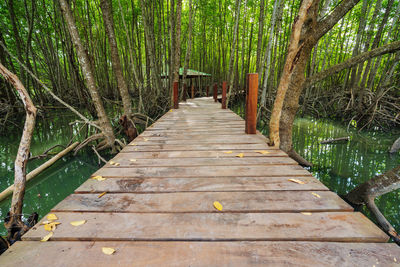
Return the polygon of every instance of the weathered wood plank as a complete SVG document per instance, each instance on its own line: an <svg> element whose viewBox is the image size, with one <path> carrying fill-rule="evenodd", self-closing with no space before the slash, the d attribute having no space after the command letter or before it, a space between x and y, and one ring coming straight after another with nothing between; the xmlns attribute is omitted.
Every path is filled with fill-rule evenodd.
<svg viewBox="0 0 400 267"><path fill-rule="evenodd" d="M300 266L304 267L315 266L338 267L371 266L398 266L399 258L399 248L394 244L370 243L299 242L181 242L120 242L116 241L100 242L73 242L69 241L45 242L23 241L15 244L0 257L0 265L25 267L38 266L54 266L55 262L59 266L80 266L84 267L99 266L145 266L152 267L167 266L185 267L190 266L194 267L199 266L219 267L224 266L234 267L251 266ZM105 255L101 252L102 247L112 247L117 251L111 256ZM66 259L62 263L60 259Z"/></svg>
<svg viewBox="0 0 400 267"><path fill-rule="evenodd" d="M75 190L76 193L91 193L89 192L101 193L105 191L112 193L117 193L130 192L135 193L176 192L219 192L246 191L250 192L257 191L309 190L327 190L329 189L312 176L296 177L296 178L305 182L305 184L300 184L289 181L287 177L239 177L201 178L137 178L117 178L107 179L101 182L91 179L88 180Z"/></svg>
<svg viewBox="0 0 400 267"><path fill-rule="evenodd" d="M213 207L213 201L219 201L223 206L223 212L239 212L243 213L262 212L296 212L309 211L313 212L334 211L353 211L352 207L345 202L333 192L325 191L315 191L320 197L313 196L311 191L270 191L268 192L253 192L250 194L247 192L193 192L142 194L134 194L126 193L116 194L108 193L99 198L99 194L72 194L62 201L51 210L55 212L66 211L83 212L87 211L94 212L125 212L148 213L191 213L220 212Z"/></svg>
<svg viewBox="0 0 400 267"><path fill-rule="evenodd" d="M94 176L99 175L112 178L112 177L123 178L127 177L138 178L151 178L155 177L170 178L183 178L220 177L225 177L256 176L260 177L277 176L300 176L311 175L308 171L297 165L270 165L266 166L254 165L248 165L244 166L199 166L191 167L193 166L183 167L142 167L128 168L124 167L110 168L101 168L93 174Z"/></svg>
<svg viewBox="0 0 400 267"><path fill-rule="evenodd" d="M269 146L264 143L258 143L254 144L211 144L203 145L193 144L171 145L167 144L151 145L151 144L144 146L126 146L122 151L128 152L139 151L188 151L221 150L225 151L232 150L268 150Z"/></svg>
<svg viewBox="0 0 400 267"><path fill-rule="evenodd" d="M304 215L300 213L203 213L197 214L189 213L104 213L57 212L56 215L61 223L54 232L52 240L62 240L66 241L79 240L124 240L167 241L171 240L180 241L186 240L201 241L235 241L315 241L370 242L387 242L389 237L363 215L357 212L312 213L311 215ZM23 236L23 240L30 240L34 241L42 239L47 233L41 225L33 228ZM88 222L78 227L71 226L70 222L84 219Z"/></svg>
<svg viewBox="0 0 400 267"><path fill-rule="evenodd" d="M245 160L245 161L241 158L236 157L230 158L172 158L162 159L158 158L154 159L137 159L134 154L121 153L112 159L112 162L116 162L120 164L119 166L112 165L111 163L107 163L104 167L109 168L132 167L159 167L164 166L168 167L199 166L227 166L232 165L236 166L247 165L271 165L275 164L284 165L297 165L297 162L288 157L252 157Z"/></svg>
<svg viewBox="0 0 400 267"><path fill-rule="evenodd" d="M236 155L240 153L244 153L246 159L249 159L251 157L287 157L287 154L280 150L265 150L270 153L263 155L252 150L232 150L231 149L232 153L223 153L226 152L222 150L206 151L146 151L135 151L133 147L133 151L121 151L121 156L126 155L130 158L148 158L146 159L156 158L160 159L167 158L236 158Z"/></svg>
<svg viewBox="0 0 400 267"><path fill-rule="evenodd" d="M233 135L221 135L217 136L213 135L206 135L202 134L198 135L192 135L183 133L177 134L165 134L159 133L161 134L155 134L145 136L143 135L138 136L132 143L137 143L140 141L144 141L144 138L147 138L151 142L163 140L161 141L174 141L172 142L180 141L182 145L182 140L193 140L197 142L211 142L216 143L230 141L231 143L235 142L258 143L262 143L266 141L266 138L258 135L251 136L243 134Z"/></svg>

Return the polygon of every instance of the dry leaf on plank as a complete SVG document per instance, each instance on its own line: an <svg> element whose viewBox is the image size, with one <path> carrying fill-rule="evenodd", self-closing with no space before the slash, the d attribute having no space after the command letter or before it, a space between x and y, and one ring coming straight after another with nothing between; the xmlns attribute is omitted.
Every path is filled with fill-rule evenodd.
<svg viewBox="0 0 400 267"><path fill-rule="evenodd" d="M213 205L217 210L222 211L223 207L222 204L217 201L216 200L213 204Z"/></svg>
<svg viewBox="0 0 400 267"><path fill-rule="evenodd" d="M86 220L82 220L78 221L73 221L69 223L74 226L78 226L82 225L86 223Z"/></svg>
<svg viewBox="0 0 400 267"><path fill-rule="evenodd" d="M107 255L113 255L111 254L115 253L115 249L108 247L102 247L102 252Z"/></svg>
<svg viewBox="0 0 400 267"><path fill-rule="evenodd" d="M48 234L39 241L45 242L49 240L53 235L53 232L51 232Z"/></svg>
<svg viewBox="0 0 400 267"><path fill-rule="evenodd" d="M289 181L300 184L305 184L305 182L304 181L292 178L293 179L288 179Z"/></svg>

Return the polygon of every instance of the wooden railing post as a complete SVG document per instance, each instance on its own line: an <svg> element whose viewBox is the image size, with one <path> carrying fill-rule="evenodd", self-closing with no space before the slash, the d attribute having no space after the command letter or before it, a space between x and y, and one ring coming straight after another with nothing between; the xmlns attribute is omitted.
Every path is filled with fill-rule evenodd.
<svg viewBox="0 0 400 267"><path fill-rule="evenodd" d="M209 85L207 85L206 88L206 96L209 97Z"/></svg>
<svg viewBox="0 0 400 267"><path fill-rule="evenodd" d="M218 86L216 82L214 85L214 89L213 93L214 101L217 102L218 89L217 86Z"/></svg>
<svg viewBox="0 0 400 267"><path fill-rule="evenodd" d="M257 106L258 84L258 74L256 73L249 73L246 77L246 88L247 86L246 95L246 115L245 130L246 134L256 134Z"/></svg>
<svg viewBox="0 0 400 267"><path fill-rule="evenodd" d="M173 85L173 107L174 109L178 109L179 107L179 94L178 87L179 89L179 84L178 82L174 82Z"/></svg>
<svg viewBox="0 0 400 267"><path fill-rule="evenodd" d="M187 86L185 82L183 85L183 101L186 102L186 100L187 94L186 96L187 92Z"/></svg>
<svg viewBox="0 0 400 267"><path fill-rule="evenodd" d="M226 109L226 100L227 86L227 82L225 81L223 81L222 86L222 99L221 103L222 105L222 109Z"/></svg>
<svg viewBox="0 0 400 267"><path fill-rule="evenodd" d="M191 89L191 98L194 99L194 84L192 84Z"/></svg>

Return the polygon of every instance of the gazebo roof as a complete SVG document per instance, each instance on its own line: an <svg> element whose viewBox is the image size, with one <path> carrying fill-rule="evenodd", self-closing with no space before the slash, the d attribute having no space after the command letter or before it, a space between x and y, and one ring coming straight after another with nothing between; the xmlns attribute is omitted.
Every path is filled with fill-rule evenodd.
<svg viewBox="0 0 400 267"><path fill-rule="evenodd" d="M187 73L186 77L189 78L203 77L207 76L211 76L211 74L206 73L190 69L187 69ZM179 71L179 78L181 79L183 76L183 68L180 68ZM162 79L167 78L168 78L168 73L163 73L161 76Z"/></svg>

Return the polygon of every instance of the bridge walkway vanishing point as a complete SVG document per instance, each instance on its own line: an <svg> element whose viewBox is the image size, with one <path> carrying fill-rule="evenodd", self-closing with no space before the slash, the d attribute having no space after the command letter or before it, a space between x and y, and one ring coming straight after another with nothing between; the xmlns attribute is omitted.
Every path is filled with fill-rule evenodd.
<svg viewBox="0 0 400 267"><path fill-rule="evenodd" d="M180 108L167 113L138 137L103 167L94 173L92 177L100 176L106 180L89 179L72 194L53 208L50 213L55 214L59 224L48 242L39 242L48 233L40 223L46 220L46 216L14 245L0 257L0 266L240 266L398 266L400 259L400 249L394 244L386 243L389 237L362 214L354 211L350 206L280 150L268 147L265 137L259 133L250 135L244 133L245 122L230 110L224 109L210 98L199 98L180 104ZM103 247L116 249L112 256L102 253ZM84 224L74 227L70 222L85 220ZM223 206L222 211L217 210L214 205L215 200Z"/></svg>

